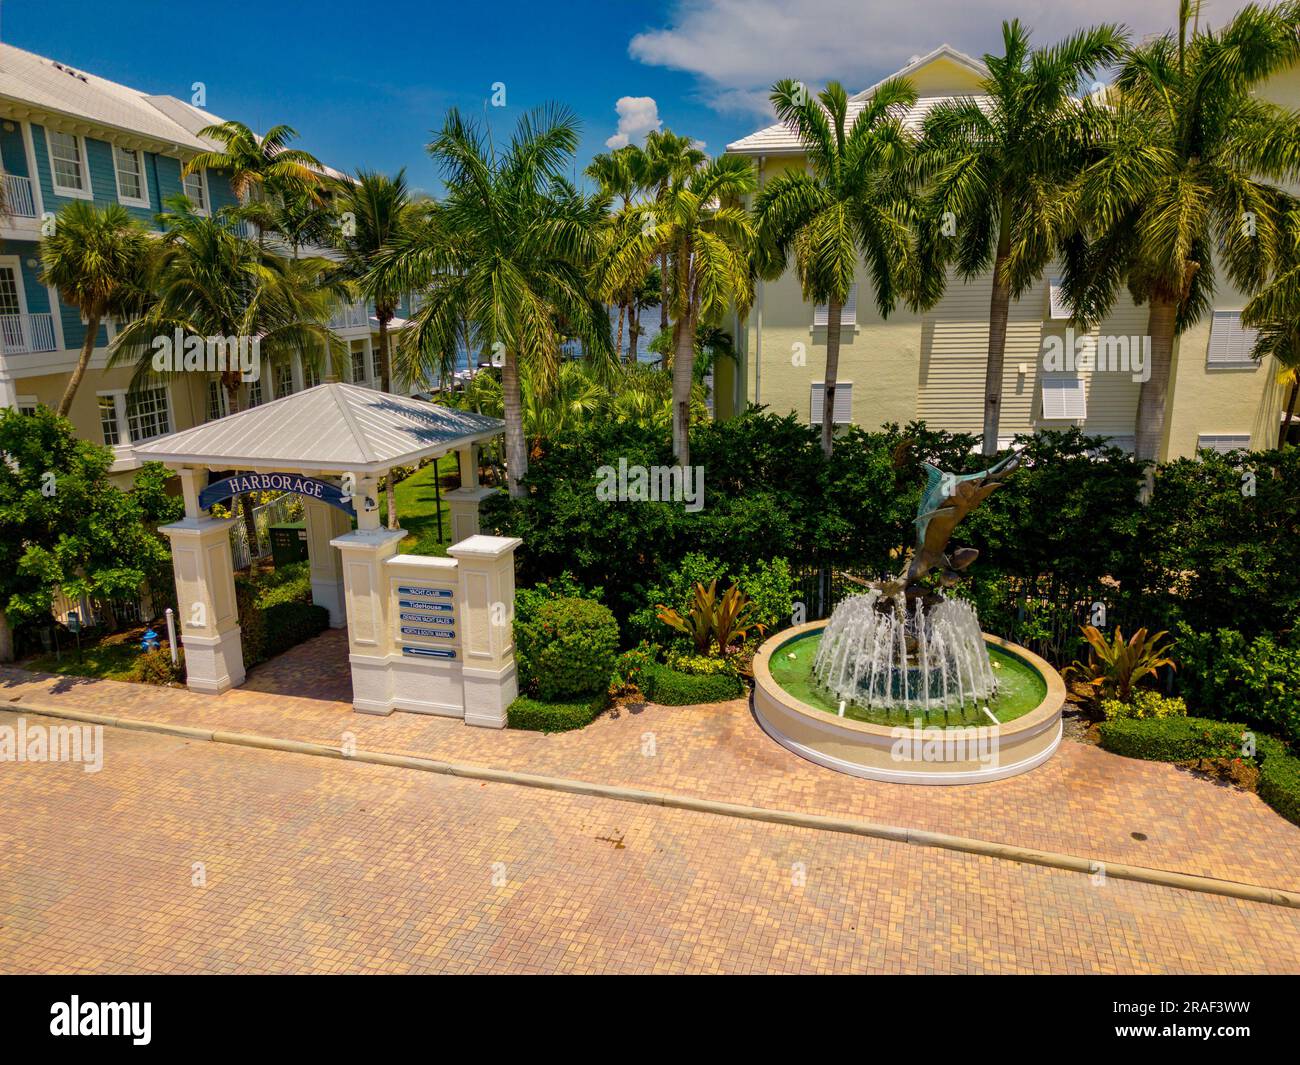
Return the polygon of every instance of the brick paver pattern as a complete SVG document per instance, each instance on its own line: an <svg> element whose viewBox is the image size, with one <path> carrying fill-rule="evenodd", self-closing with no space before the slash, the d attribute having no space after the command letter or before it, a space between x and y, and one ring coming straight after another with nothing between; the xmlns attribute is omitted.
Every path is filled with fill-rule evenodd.
<svg viewBox="0 0 1300 1065"><path fill-rule="evenodd" d="M969 786L907 786L856 779L809 763L779 746L760 730L745 700L697 707L626 707L607 713L586 729L559 735L471 728L459 720L398 712L382 718L352 711L345 634L333 630L252 671L245 687L215 697L174 689L0 671L4 699L16 710L24 697L124 717L284 737L338 746L349 736L362 749L409 754L788 810L857 817L890 824L1286 889L1300 890L1300 829L1279 817L1253 794L1214 784L1172 766L1125 758L1067 739L1047 764L1008 780Z"/></svg>
<svg viewBox="0 0 1300 1065"><path fill-rule="evenodd" d="M0 972L831 972L1300 972L1300 911L1085 875L885 841L360 764L109 728L102 772L88 775L78 764L0 764ZM31 715L28 724L58 723Z"/></svg>

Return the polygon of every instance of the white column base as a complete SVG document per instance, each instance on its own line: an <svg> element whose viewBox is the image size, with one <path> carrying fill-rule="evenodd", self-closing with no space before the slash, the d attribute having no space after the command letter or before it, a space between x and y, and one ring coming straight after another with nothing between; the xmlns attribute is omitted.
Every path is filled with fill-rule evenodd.
<svg viewBox="0 0 1300 1065"><path fill-rule="evenodd" d="M243 663L240 629L236 627L214 637L184 635L181 640L185 653L187 689L208 694L219 694L242 684L246 676Z"/></svg>
<svg viewBox="0 0 1300 1065"><path fill-rule="evenodd" d="M384 716L391 714L394 708L392 693L391 675L387 657L351 654L349 658L352 676L354 710L358 712Z"/></svg>
<svg viewBox="0 0 1300 1065"><path fill-rule="evenodd" d="M464 717L466 724L481 727L500 729L505 728L507 723L507 709L517 696L517 679L514 663L512 659L506 666L498 670L483 669L465 666L463 670L465 708Z"/></svg>
<svg viewBox="0 0 1300 1065"><path fill-rule="evenodd" d="M313 578L311 582L311 594L313 604L324 607L329 611L329 628L338 629L346 627L346 611L344 585L342 580L324 580Z"/></svg>

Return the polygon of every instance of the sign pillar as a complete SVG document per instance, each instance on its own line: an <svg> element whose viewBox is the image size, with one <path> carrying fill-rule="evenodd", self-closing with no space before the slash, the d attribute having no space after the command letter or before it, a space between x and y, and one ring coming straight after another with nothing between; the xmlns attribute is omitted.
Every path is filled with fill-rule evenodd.
<svg viewBox="0 0 1300 1065"><path fill-rule="evenodd" d="M171 543L182 643L185 650L187 685L191 690L215 694L242 684L245 678L229 533L234 520L213 518L199 506L198 479L200 471L188 467L180 472L187 514L181 521L159 528Z"/></svg>
<svg viewBox="0 0 1300 1065"><path fill-rule="evenodd" d="M458 561L458 607L463 663L465 720L467 724L495 728L505 728L507 708L517 695L517 681L513 653L514 551L523 542L517 538L474 535L450 547L448 553Z"/></svg>

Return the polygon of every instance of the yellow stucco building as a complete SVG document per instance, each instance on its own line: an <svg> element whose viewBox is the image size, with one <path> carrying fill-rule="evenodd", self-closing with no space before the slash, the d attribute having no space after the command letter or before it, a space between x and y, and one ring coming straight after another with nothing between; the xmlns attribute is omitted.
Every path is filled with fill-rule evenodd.
<svg viewBox="0 0 1300 1065"><path fill-rule="evenodd" d="M953 275L943 299L931 310L917 315L901 308L882 320L865 270L844 312L835 419L873 429L885 423L924 419L932 428L981 433L991 274L966 282ZM1161 458L1191 455L1199 448L1275 447L1287 389L1277 382L1277 366L1271 358L1260 364L1249 358L1253 334L1241 327L1239 313L1247 300L1219 273L1213 312L1177 340ZM1068 311L1054 293L1052 269L1009 309L1000 435L1005 444L1017 433L1074 426L1132 448L1140 381L1124 369L1045 370L1044 353L1067 339ZM715 409L721 418L756 403L821 424L820 388L825 360L825 310L804 301L793 268L775 282L757 282L753 308L730 323L737 338L738 364L720 361L715 371ZM983 64L945 45L908 63L896 76L910 78L919 96L905 122L917 130L930 108L944 98L980 95ZM762 185L784 170L808 165L795 134L777 123L729 145L727 152L753 158ZM1141 345L1147 327L1147 308L1135 306L1125 292L1111 315L1092 331L1098 360L1132 367L1130 347ZM1300 106L1300 71L1294 70L1267 83L1265 96L1289 107ZM850 115L870 96L873 86L851 98Z"/></svg>

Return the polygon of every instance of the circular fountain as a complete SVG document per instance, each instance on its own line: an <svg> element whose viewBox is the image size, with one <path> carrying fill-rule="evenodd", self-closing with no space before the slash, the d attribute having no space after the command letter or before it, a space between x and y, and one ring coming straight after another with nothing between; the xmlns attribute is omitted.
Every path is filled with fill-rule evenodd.
<svg viewBox="0 0 1300 1065"><path fill-rule="evenodd" d="M893 580L861 582L867 590L840 603L827 621L812 622L777 634L762 645L753 661L755 718L768 734L788 749L821 765L858 776L904 783L941 784L971 783L1004 778L1030 769L1048 759L1060 743L1065 684L1050 664L1028 650L982 632L974 607L947 594L978 554L970 548L948 551L948 540L956 524L1018 466L1021 457L1016 453L989 470L959 477L928 466L929 478L918 514L917 544L903 573Z"/></svg>

